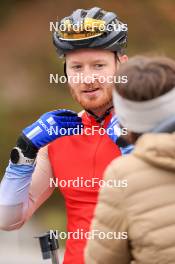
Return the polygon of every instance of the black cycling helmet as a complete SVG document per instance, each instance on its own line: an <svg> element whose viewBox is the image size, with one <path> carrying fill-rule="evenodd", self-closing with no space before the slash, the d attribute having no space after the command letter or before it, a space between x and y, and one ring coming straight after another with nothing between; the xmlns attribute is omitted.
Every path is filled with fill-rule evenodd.
<svg viewBox="0 0 175 264"><path fill-rule="evenodd" d="M127 25L118 20L116 13L105 11L98 7L95 7L87 10L81 9L75 10L69 17L65 17L59 22L58 31L55 31L53 35L53 42L57 49L58 54L61 57L70 51L82 48L98 48L110 50L116 52L121 52L123 48L127 47L127 31L128 33Z"/></svg>

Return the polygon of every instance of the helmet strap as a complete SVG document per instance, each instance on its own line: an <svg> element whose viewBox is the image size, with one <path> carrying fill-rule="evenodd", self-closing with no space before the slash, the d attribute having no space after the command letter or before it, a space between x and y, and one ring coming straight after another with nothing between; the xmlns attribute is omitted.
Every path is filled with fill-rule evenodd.
<svg viewBox="0 0 175 264"><path fill-rule="evenodd" d="M97 123L100 123L105 120L106 116L108 116L110 113L113 107L112 105L111 107L109 107L103 115L99 116L98 116L95 114L90 110L85 109L86 111L87 112L91 115L93 116Z"/></svg>

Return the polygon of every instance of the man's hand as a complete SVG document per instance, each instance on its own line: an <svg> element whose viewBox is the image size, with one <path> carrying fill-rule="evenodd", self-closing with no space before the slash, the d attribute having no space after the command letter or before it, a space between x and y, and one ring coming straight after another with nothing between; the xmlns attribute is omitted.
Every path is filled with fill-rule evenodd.
<svg viewBox="0 0 175 264"><path fill-rule="evenodd" d="M40 148L44 146L58 138L62 136L70 135L74 134L73 133L72 129L77 127L77 128L81 129L83 127L80 116L79 118L77 114L77 113L74 112L70 110L66 110L62 109L63 110L55 110L44 114L34 123L26 128L22 131L23 135L32 142L35 147L39 149Z"/></svg>
<svg viewBox="0 0 175 264"><path fill-rule="evenodd" d="M133 145L130 145L125 139L123 134L122 136L122 129L119 124L118 119L116 116L113 116L109 123L107 128L106 131L107 134L111 139L120 149L122 155L129 154L133 149ZM127 130L124 130L126 134L125 137L127 134Z"/></svg>
<svg viewBox="0 0 175 264"><path fill-rule="evenodd" d="M109 123L107 128L106 131L107 134L116 145L117 143L118 138L121 136L121 129L118 122L118 118L115 116L113 116Z"/></svg>
<svg viewBox="0 0 175 264"><path fill-rule="evenodd" d="M56 139L62 136L71 135L73 134L73 129L76 128L76 135L77 133L77 128L80 133L83 127L83 123L82 125L81 119L75 112L68 110L63 109L61 110L55 110L44 114L34 123L23 130L17 141L16 146L12 150L10 155L10 159L13 164L33 165L37 156L38 150Z"/></svg>

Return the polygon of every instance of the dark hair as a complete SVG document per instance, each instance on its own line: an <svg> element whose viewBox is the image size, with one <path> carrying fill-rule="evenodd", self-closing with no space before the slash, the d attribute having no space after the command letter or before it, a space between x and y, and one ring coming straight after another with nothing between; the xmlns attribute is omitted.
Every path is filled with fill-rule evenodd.
<svg viewBox="0 0 175 264"><path fill-rule="evenodd" d="M142 56L135 56L126 63L121 65L117 75L121 76L123 75L127 75L128 81L127 83L121 83L117 84L116 89L119 94L125 98L134 101L144 101L153 99L158 97L166 93L175 87L175 61L169 58L163 57L155 57L151 58Z"/></svg>

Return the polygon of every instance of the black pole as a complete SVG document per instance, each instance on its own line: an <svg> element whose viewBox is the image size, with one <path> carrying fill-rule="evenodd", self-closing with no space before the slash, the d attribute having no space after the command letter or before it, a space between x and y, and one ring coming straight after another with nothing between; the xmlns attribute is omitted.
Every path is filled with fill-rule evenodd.
<svg viewBox="0 0 175 264"><path fill-rule="evenodd" d="M59 260L58 253L59 246L58 239L56 237L56 232L54 233L53 231L52 235L52 237L49 230L48 232L41 235L35 238L38 238L40 243L41 253L42 251L42 256L44 260L46 259L50 259L52 260L52 264L59 264ZM54 237L53 232L55 235Z"/></svg>

